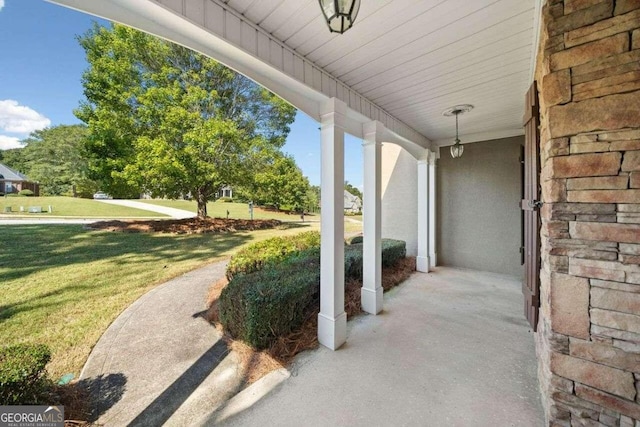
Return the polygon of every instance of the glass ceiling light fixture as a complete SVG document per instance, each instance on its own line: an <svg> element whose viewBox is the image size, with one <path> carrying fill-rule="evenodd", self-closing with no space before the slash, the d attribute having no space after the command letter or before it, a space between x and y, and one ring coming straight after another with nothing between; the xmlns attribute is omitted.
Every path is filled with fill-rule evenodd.
<svg viewBox="0 0 640 427"><path fill-rule="evenodd" d="M458 127L458 115L468 112L474 108L473 105L467 104L452 106L441 113L446 117L455 116L456 124L456 132L455 143L450 147L450 151L452 158L460 158L462 155L464 150L464 146L460 143Z"/></svg>
<svg viewBox="0 0 640 427"><path fill-rule="evenodd" d="M319 0L319 2L321 9L330 31L342 34L352 27L358 13L360 5L360 0Z"/></svg>

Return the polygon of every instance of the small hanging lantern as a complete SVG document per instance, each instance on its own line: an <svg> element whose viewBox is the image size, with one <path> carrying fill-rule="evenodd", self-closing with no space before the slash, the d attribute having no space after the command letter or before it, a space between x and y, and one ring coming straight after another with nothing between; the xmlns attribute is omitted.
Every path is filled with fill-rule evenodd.
<svg viewBox="0 0 640 427"><path fill-rule="evenodd" d="M358 13L360 5L360 0L319 0L319 2L321 9L330 31L342 34L352 27Z"/></svg>
<svg viewBox="0 0 640 427"><path fill-rule="evenodd" d="M460 144L460 140L456 137L455 144L450 147L450 151L452 158L460 158L462 155L464 151L464 146ZM456 117L456 122L457 120L457 115Z"/></svg>
<svg viewBox="0 0 640 427"><path fill-rule="evenodd" d="M460 142L459 136L458 121L458 116L469 111L474 108L473 106L468 104L459 105L449 108L443 112L443 116L455 116L456 124L456 135L454 143L450 148L450 151L452 158L460 158L463 154L464 150L464 146Z"/></svg>

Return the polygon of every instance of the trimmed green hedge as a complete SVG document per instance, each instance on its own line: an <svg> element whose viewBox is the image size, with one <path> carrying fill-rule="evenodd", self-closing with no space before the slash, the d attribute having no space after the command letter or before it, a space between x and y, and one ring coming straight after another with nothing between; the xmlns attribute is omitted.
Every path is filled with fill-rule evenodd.
<svg viewBox="0 0 640 427"><path fill-rule="evenodd" d="M237 275L223 290L219 299L220 321L231 335L246 342L256 348L268 348L277 336L285 335L301 325L313 307L317 306L320 277L320 258L318 249L312 249L303 253L297 254L278 264L271 264L256 272Z"/></svg>
<svg viewBox="0 0 640 427"><path fill-rule="evenodd" d="M363 244L352 241L351 244L345 246L345 278L362 278L363 258ZM382 239L381 244L382 259L381 261L382 267L388 267L392 266L401 259L406 257L406 244L404 241L391 239Z"/></svg>
<svg viewBox="0 0 640 427"><path fill-rule="evenodd" d="M382 258L381 262L383 267L390 267L400 260L406 257L406 242L401 240L389 239L382 239L381 243L382 249Z"/></svg>
<svg viewBox="0 0 640 427"><path fill-rule="evenodd" d="M0 405L25 405L41 403L42 398L49 385L46 375L45 368L51 357L49 349L43 345L21 344L0 348Z"/></svg>
<svg viewBox="0 0 640 427"><path fill-rule="evenodd" d="M360 235L352 237L349 241L349 244L359 244L363 243L363 236L361 235Z"/></svg>
<svg viewBox="0 0 640 427"><path fill-rule="evenodd" d="M300 327L311 311L318 306L318 299L320 284L320 252L319 245L306 250L292 251L281 255L280 251L273 250L283 238L275 238L248 246L246 254L261 253L253 247L272 249L276 255L248 261L243 264L249 267L239 275L237 270L227 286L223 290L219 299L219 313L221 323L230 334L256 348L261 349L269 347L279 336L283 336ZM362 279L362 244L345 245L345 279L351 278ZM391 266L406 255L406 243L398 240L382 239L382 266Z"/></svg>
<svg viewBox="0 0 640 427"><path fill-rule="evenodd" d="M320 233L316 231L309 231L292 236L271 238L266 240L249 245L242 249L232 256L227 267L226 274L228 280L232 280L234 276L241 273L246 274L259 270L266 264L280 262L292 254L312 248L320 247Z"/></svg>

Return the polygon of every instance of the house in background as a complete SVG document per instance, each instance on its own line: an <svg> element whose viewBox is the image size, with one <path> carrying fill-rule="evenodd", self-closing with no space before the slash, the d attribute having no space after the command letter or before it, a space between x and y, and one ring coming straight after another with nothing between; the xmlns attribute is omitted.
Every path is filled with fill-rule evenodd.
<svg viewBox="0 0 640 427"><path fill-rule="evenodd" d="M346 190L344 190L344 208L345 212L354 213L358 213L362 211L362 202L359 197L352 194Z"/></svg>
<svg viewBox="0 0 640 427"><path fill-rule="evenodd" d="M23 174L8 167L0 163L0 194L7 194L18 193L23 190L32 190L35 196L39 196L39 184L35 182L30 181L28 177Z"/></svg>
<svg viewBox="0 0 640 427"><path fill-rule="evenodd" d="M218 192L217 191L216 198L233 198L233 192L232 187L227 185L227 186L222 187Z"/></svg>
<svg viewBox="0 0 640 427"><path fill-rule="evenodd" d="M344 189L344 133L363 139L364 174L362 310L380 314L384 301L380 284L381 236L406 240L408 255L416 255L418 271L426 272L441 264L526 277L522 307L532 328L523 327L522 339L535 340L538 378L548 426L640 426L640 69L640 2L636 0L425 0L363 1L354 27L341 36L328 31L317 2L293 0L263 1L239 0L50 0L128 25L199 51L240 72L282 97L321 124L321 279L318 342L331 349L337 349L348 339L344 306L344 209L339 198ZM466 103L476 108L460 117L460 140L465 144L464 156L452 159L448 151L458 133L453 117L442 114ZM501 375L517 374L498 365ZM472 348L476 336L466 342Z"/></svg>

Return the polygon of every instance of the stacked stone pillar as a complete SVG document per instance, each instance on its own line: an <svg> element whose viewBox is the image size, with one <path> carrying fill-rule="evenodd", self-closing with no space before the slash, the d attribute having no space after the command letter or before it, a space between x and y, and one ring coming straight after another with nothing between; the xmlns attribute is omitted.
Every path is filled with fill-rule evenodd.
<svg viewBox="0 0 640 427"><path fill-rule="evenodd" d="M543 8L540 52L535 73L540 90L541 118L541 179L543 207L541 211L541 309L536 341L539 360L539 375L548 424L555 426L640 426L640 0L548 0Z"/></svg>

